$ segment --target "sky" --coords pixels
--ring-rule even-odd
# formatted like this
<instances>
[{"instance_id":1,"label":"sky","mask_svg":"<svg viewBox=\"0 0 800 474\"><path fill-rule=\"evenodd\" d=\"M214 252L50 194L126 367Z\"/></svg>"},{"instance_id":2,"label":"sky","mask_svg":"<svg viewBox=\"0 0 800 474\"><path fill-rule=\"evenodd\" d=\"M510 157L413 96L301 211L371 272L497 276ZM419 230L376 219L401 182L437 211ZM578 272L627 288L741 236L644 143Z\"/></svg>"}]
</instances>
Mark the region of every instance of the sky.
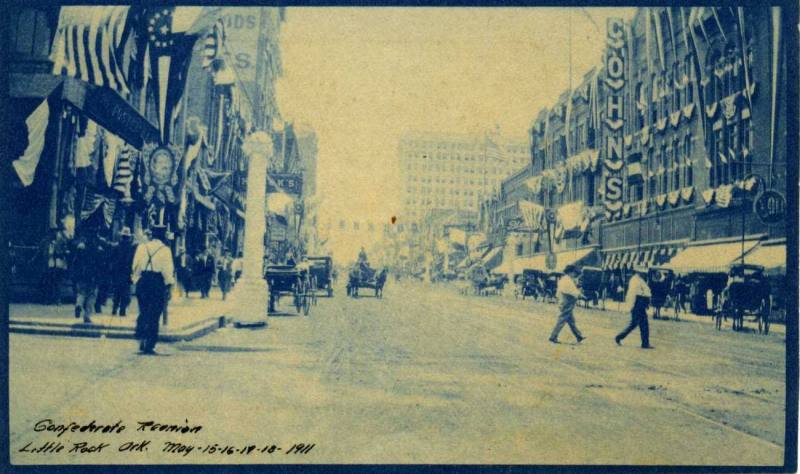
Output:
<instances>
[{"instance_id":1,"label":"sky","mask_svg":"<svg viewBox=\"0 0 800 474\"><path fill-rule=\"evenodd\" d=\"M569 84L569 41L572 37L572 78L575 85L588 70L602 63L606 17L632 18L634 10L603 8L575 9L551 8L322 8L289 8L280 35L283 75L277 83L278 102L284 120L310 125L318 134L318 190L322 223L329 217L336 227L339 219L384 222L401 212L397 144L402 133L412 131L437 131L447 133L482 133L498 126L504 137L525 138L537 111L552 105Z\"/></svg>"}]
</instances>

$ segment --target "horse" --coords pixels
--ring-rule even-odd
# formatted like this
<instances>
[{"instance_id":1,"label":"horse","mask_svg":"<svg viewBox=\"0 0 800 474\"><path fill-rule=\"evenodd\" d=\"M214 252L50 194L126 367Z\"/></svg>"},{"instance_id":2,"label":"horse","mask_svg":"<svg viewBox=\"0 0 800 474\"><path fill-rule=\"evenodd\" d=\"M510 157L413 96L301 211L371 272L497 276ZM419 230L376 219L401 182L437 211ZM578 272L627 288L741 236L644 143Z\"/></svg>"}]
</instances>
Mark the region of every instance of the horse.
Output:
<instances>
[{"instance_id":1,"label":"horse","mask_svg":"<svg viewBox=\"0 0 800 474\"><path fill-rule=\"evenodd\" d=\"M347 296L358 297L358 288L369 288L374 289L376 298L381 298L383 294L383 289L387 279L388 271L385 267L376 274L370 269L362 269L357 266L350 271L348 276L347 291Z\"/></svg>"}]
</instances>

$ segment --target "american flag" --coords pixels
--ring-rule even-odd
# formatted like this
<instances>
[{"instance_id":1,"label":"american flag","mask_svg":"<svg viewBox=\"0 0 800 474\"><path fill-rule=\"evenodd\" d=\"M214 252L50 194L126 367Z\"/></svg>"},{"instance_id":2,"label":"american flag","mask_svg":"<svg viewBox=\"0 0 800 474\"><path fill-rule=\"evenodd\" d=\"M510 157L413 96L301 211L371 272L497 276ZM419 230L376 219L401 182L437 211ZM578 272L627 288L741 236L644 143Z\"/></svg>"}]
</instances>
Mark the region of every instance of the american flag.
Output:
<instances>
[{"instance_id":1,"label":"american flag","mask_svg":"<svg viewBox=\"0 0 800 474\"><path fill-rule=\"evenodd\" d=\"M112 188L122 193L124 197L131 198L131 184L133 180L133 158L137 150L130 145L124 144L120 150L113 177Z\"/></svg>"},{"instance_id":2,"label":"american flag","mask_svg":"<svg viewBox=\"0 0 800 474\"><path fill-rule=\"evenodd\" d=\"M226 35L224 23L223 19L219 19L214 25L213 29L205 38L204 43L202 67L207 68L211 66L212 62L216 59L221 59L223 56L223 46Z\"/></svg>"},{"instance_id":3,"label":"american flag","mask_svg":"<svg viewBox=\"0 0 800 474\"><path fill-rule=\"evenodd\" d=\"M127 75L123 65L124 44L127 36L126 23L130 6L116 6L90 7L84 6L69 6L62 7L50 57L53 62L53 74L70 76L101 87L108 87L124 95L128 95Z\"/></svg>"}]
</instances>

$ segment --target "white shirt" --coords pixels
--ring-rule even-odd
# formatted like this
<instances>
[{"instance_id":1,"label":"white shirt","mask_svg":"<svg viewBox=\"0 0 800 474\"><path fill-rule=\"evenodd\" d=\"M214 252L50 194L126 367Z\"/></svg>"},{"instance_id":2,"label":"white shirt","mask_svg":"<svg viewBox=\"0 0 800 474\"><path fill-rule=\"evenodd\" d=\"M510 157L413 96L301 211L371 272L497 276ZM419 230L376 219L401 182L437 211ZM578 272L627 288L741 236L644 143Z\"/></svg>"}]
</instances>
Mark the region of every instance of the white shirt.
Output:
<instances>
[{"instance_id":1,"label":"white shirt","mask_svg":"<svg viewBox=\"0 0 800 474\"><path fill-rule=\"evenodd\" d=\"M559 298L562 294L572 296L577 298L581 296L581 291L577 287L573 279L568 275L564 275L558 280L557 289L557 295Z\"/></svg>"},{"instance_id":2,"label":"white shirt","mask_svg":"<svg viewBox=\"0 0 800 474\"><path fill-rule=\"evenodd\" d=\"M637 296L641 296L649 298L651 297L651 291L645 280L638 274L634 274L629 283L625 303L628 310L632 310Z\"/></svg>"},{"instance_id":3,"label":"white shirt","mask_svg":"<svg viewBox=\"0 0 800 474\"><path fill-rule=\"evenodd\" d=\"M162 273L165 285L170 285L174 283L174 268L173 259L170 248L156 238L152 240L138 245L133 260L133 268L132 280L135 284L139 279L144 270ZM148 260L150 260L151 265L145 269L148 264Z\"/></svg>"}]
</instances>

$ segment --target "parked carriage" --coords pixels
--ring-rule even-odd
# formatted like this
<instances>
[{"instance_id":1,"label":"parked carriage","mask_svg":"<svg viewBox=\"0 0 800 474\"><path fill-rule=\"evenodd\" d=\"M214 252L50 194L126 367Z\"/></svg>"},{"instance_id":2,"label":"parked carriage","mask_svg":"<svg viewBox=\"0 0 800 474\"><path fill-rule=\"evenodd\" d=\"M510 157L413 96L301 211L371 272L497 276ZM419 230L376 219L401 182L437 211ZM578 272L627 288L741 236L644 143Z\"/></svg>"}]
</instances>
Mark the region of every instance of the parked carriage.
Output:
<instances>
[{"instance_id":1,"label":"parked carriage","mask_svg":"<svg viewBox=\"0 0 800 474\"><path fill-rule=\"evenodd\" d=\"M764 273L764 267L750 264L734 264L729 268L727 286L722 292L715 318L717 330L721 329L722 323L729 316L733 317L733 331L742 331L744 327L744 317L751 314L758 322L758 333L768 334L770 321L771 299L770 283Z\"/></svg>"},{"instance_id":2,"label":"parked carriage","mask_svg":"<svg viewBox=\"0 0 800 474\"><path fill-rule=\"evenodd\" d=\"M473 294L484 296L491 294L500 294L508 281L508 277L505 275L491 275L483 266L479 264L469 270L469 278L472 284Z\"/></svg>"},{"instance_id":3,"label":"parked carriage","mask_svg":"<svg viewBox=\"0 0 800 474\"><path fill-rule=\"evenodd\" d=\"M304 315L308 315L314 294L316 289L311 278L310 266L306 263L302 263L297 265L270 265L266 267L265 277L268 283L269 299L269 307L268 311L275 312L275 306L283 296L292 296L292 303L299 315L302 310Z\"/></svg>"},{"instance_id":4,"label":"parked carriage","mask_svg":"<svg viewBox=\"0 0 800 474\"><path fill-rule=\"evenodd\" d=\"M580 283L581 295L580 300L583 300L587 308L590 300L595 307L600 303L602 304L602 309L605 309L605 297L604 293L605 281L604 273L601 268L586 266L581 269Z\"/></svg>"},{"instance_id":5,"label":"parked carriage","mask_svg":"<svg viewBox=\"0 0 800 474\"><path fill-rule=\"evenodd\" d=\"M324 290L329 298L333 296L333 279L334 269L332 259L331 257L323 256L309 256L307 259L311 265L310 268L312 282L317 290Z\"/></svg>"},{"instance_id":6,"label":"parked carriage","mask_svg":"<svg viewBox=\"0 0 800 474\"><path fill-rule=\"evenodd\" d=\"M666 306L671 292L675 274L671 269L659 267L654 267L649 269L648 274L647 281L651 291L651 296L650 305L655 309L654 319L668 319L661 316L661 309Z\"/></svg>"},{"instance_id":7,"label":"parked carriage","mask_svg":"<svg viewBox=\"0 0 800 474\"><path fill-rule=\"evenodd\" d=\"M556 299L558 280L563 274L559 272L551 272L544 277L543 284L543 299L548 302L557 302L557 297Z\"/></svg>"},{"instance_id":8,"label":"parked carriage","mask_svg":"<svg viewBox=\"0 0 800 474\"><path fill-rule=\"evenodd\" d=\"M527 296L536 299L542 298L544 294L544 282L545 276L543 272L537 270L525 269L522 274L517 277L517 285L516 296L524 300Z\"/></svg>"},{"instance_id":9,"label":"parked carriage","mask_svg":"<svg viewBox=\"0 0 800 474\"><path fill-rule=\"evenodd\" d=\"M351 270L348 276L347 291L347 295L355 298L359 296L359 288L373 289L376 298L381 298L383 294L383 289L387 279L388 269L384 268L379 271L376 271L366 266L362 266L357 264Z\"/></svg>"}]
</instances>

